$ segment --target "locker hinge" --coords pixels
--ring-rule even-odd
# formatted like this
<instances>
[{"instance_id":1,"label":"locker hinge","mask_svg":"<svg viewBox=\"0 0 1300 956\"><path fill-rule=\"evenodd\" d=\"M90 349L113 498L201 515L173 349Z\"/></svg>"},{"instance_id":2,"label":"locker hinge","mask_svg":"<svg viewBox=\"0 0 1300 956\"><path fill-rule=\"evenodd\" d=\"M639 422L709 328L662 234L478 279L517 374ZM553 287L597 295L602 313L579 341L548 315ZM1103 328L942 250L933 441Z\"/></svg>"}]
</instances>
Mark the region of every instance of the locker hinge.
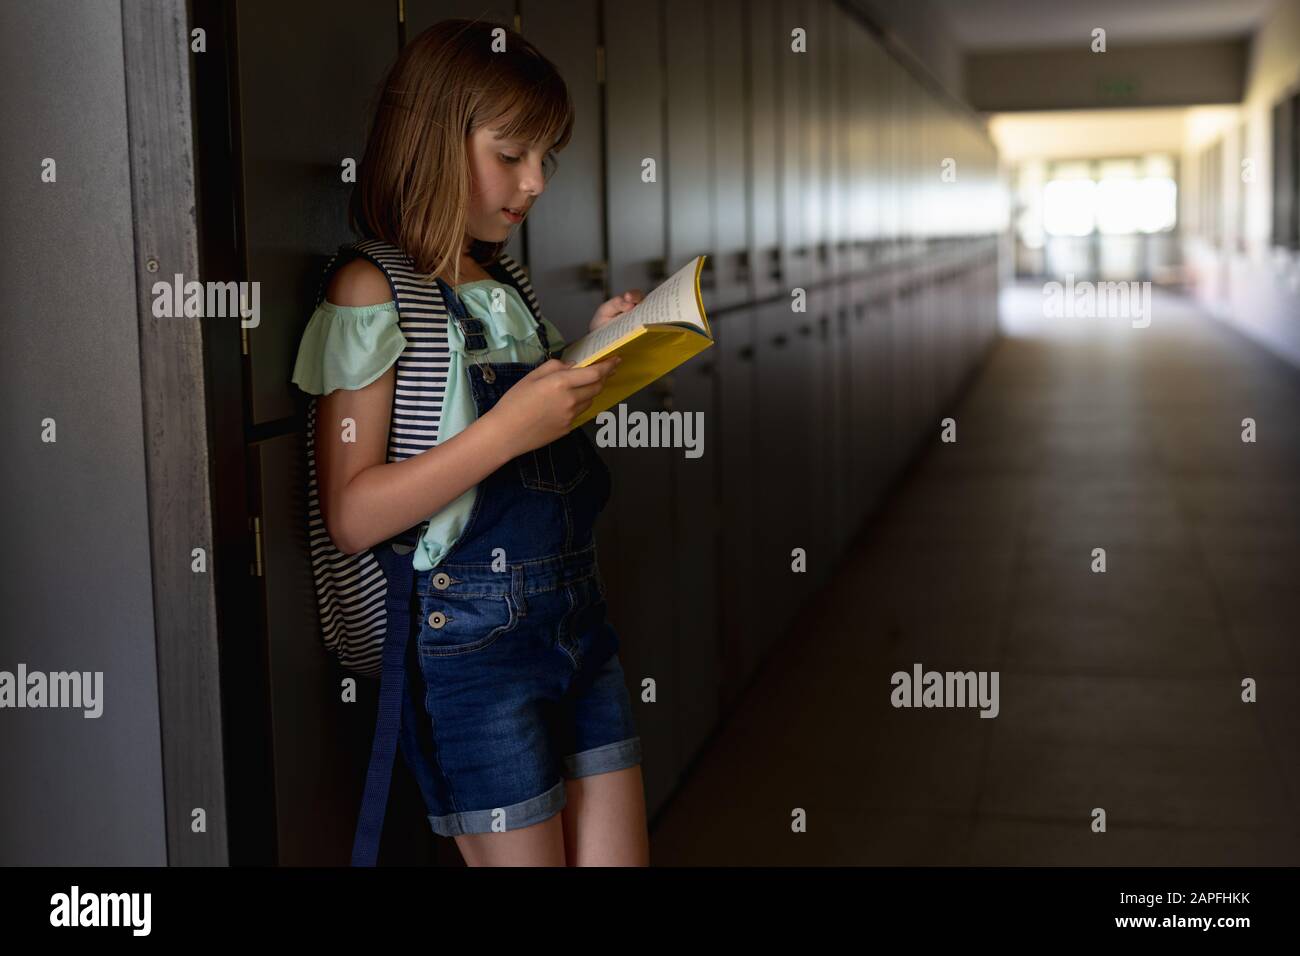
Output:
<instances>
[{"instance_id":1,"label":"locker hinge","mask_svg":"<svg viewBox=\"0 0 1300 956\"><path fill-rule=\"evenodd\" d=\"M605 80L605 49L602 45L598 45L596 49L596 79L598 84L604 84Z\"/></svg>"},{"instance_id":2,"label":"locker hinge","mask_svg":"<svg viewBox=\"0 0 1300 956\"><path fill-rule=\"evenodd\" d=\"M521 20L521 13L515 12L513 20L513 28L516 33L522 33Z\"/></svg>"},{"instance_id":3,"label":"locker hinge","mask_svg":"<svg viewBox=\"0 0 1300 956\"><path fill-rule=\"evenodd\" d=\"M250 575L259 577L263 577L263 550L262 531L259 516L250 516L249 521L250 529L253 533L253 548L254 560L250 567Z\"/></svg>"},{"instance_id":4,"label":"locker hinge","mask_svg":"<svg viewBox=\"0 0 1300 956\"><path fill-rule=\"evenodd\" d=\"M399 23L405 23L405 0L398 0L398 5Z\"/></svg>"},{"instance_id":5,"label":"locker hinge","mask_svg":"<svg viewBox=\"0 0 1300 956\"><path fill-rule=\"evenodd\" d=\"M241 321L240 327L241 349L241 355L246 356L250 355L249 346L248 328L246 328Z\"/></svg>"}]
</instances>

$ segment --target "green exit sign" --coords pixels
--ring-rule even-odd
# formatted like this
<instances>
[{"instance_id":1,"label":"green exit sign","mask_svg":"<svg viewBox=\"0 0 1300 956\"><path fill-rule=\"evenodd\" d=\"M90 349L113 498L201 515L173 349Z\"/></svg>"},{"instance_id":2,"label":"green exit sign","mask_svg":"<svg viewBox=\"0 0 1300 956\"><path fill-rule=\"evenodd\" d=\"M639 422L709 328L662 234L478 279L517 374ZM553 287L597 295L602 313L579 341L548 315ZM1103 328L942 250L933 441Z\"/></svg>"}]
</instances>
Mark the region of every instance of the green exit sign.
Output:
<instances>
[{"instance_id":1,"label":"green exit sign","mask_svg":"<svg viewBox=\"0 0 1300 956\"><path fill-rule=\"evenodd\" d=\"M1104 78L1099 83L1099 92L1102 99L1111 100L1127 100L1132 99L1136 96L1138 83L1134 78Z\"/></svg>"}]
</instances>

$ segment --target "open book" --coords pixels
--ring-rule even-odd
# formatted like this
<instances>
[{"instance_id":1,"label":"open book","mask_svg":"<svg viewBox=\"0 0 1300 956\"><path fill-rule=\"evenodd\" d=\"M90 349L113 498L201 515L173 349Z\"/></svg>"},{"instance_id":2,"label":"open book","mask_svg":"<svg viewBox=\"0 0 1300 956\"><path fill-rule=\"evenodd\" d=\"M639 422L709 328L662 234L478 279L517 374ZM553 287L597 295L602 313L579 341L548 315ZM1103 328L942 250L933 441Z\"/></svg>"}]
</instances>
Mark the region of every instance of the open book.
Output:
<instances>
[{"instance_id":1,"label":"open book","mask_svg":"<svg viewBox=\"0 0 1300 956\"><path fill-rule=\"evenodd\" d=\"M562 360L583 367L615 354L623 358L618 367L607 379L587 410L574 420L573 427L579 427L713 344L700 293L699 276L706 257L701 254L657 287L632 309L568 345L559 355Z\"/></svg>"}]
</instances>

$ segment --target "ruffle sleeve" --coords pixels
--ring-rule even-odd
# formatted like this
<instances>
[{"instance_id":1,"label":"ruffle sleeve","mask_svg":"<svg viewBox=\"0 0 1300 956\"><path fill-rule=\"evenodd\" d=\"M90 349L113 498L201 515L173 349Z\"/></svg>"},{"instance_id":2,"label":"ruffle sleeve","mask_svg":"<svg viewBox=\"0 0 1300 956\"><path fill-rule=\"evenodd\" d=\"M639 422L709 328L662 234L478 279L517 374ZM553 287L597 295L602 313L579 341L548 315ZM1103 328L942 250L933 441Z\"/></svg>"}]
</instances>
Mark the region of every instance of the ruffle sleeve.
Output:
<instances>
[{"instance_id":1,"label":"ruffle sleeve","mask_svg":"<svg viewBox=\"0 0 1300 956\"><path fill-rule=\"evenodd\" d=\"M394 301L366 306L340 306L323 300L313 314L302 336L292 379L304 392L316 395L325 395L339 388L354 390L371 384L393 365L406 346L406 341L400 330L399 316Z\"/></svg>"}]
</instances>

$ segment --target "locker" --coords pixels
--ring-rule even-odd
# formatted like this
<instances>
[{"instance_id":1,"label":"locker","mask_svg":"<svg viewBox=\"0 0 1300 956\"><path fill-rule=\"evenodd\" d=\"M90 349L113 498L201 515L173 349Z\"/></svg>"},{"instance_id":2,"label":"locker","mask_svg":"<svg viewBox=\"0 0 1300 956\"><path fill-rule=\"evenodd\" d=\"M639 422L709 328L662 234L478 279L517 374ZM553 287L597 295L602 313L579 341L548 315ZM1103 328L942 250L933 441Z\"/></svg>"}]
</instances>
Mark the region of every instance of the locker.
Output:
<instances>
[{"instance_id":1,"label":"locker","mask_svg":"<svg viewBox=\"0 0 1300 956\"><path fill-rule=\"evenodd\" d=\"M618 528L617 581L606 581L611 619L621 634L623 665L631 687L640 688L644 679L654 679L656 702L641 704L639 693L633 696L643 745L647 812L654 815L676 785L679 773L676 720L682 706L673 630L676 600L671 570L678 554L670 530L674 525L671 489L674 449L610 448L602 450L616 489L606 514ZM604 2L606 189L610 290L633 289L652 290L665 275L665 134L662 111L665 83L662 67L661 9L659 3L634 5ZM628 412L664 410L672 381L663 379L626 400ZM655 160L655 181L644 181L645 159Z\"/></svg>"},{"instance_id":2,"label":"locker","mask_svg":"<svg viewBox=\"0 0 1300 956\"><path fill-rule=\"evenodd\" d=\"M677 754L676 767L686 766L717 721L717 601L716 582L720 520L715 498L717 457L711 438L715 421L715 384L716 356L712 348L672 373L671 409L704 420L703 456L686 459L684 449L671 449L674 554L669 566L675 601L674 627ZM667 256L672 272L692 257L712 250L710 119L708 97L700 95L699 83L708 70L710 39L707 17L703 29L676 34L665 47L667 110L669 129L665 169L668 228ZM667 22L684 22L696 15L696 4L687 0L665 0Z\"/></svg>"},{"instance_id":3,"label":"locker","mask_svg":"<svg viewBox=\"0 0 1300 956\"><path fill-rule=\"evenodd\" d=\"M759 307L756 376L758 419L757 433L759 506L758 523L760 530L757 552L761 566L754 578L762 583L758 653L764 652L793 617L795 589L790 579L791 550L797 545L799 523L795 519L799 503L801 470L795 413L789 395L797 394L800 387L793 356L797 346L788 303L780 298Z\"/></svg>"},{"instance_id":4,"label":"locker","mask_svg":"<svg viewBox=\"0 0 1300 956\"><path fill-rule=\"evenodd\" d=\"M251 425L288 418L296 413L294 389L288 381L304 324L303 303L312 300L321 267L341 242L350 241L346 213L351 186L342 179L341 164L348 157L359 162L364 151L369 94L397 52L396 11L387 5L360 8L346 0L290 0L277 4L239 3L237 20L239 90L248 91L276 90L276 96L240 95L238 132L243 162L242 215L246 278L259 283L259 325L247 330L248 375L246 379ZM336 23L346 20L349 30L340 32ZM368 83L356 83L356 76L373 77ZM284 102L299 104L287 111Z\"/></svg>"},{"instance_id":5,"label":"locker","mask_svg":"<svg viewBox=\"0 0 1300 956\"><path fill-rule=\"evenodd\" d=\"M877 46L862 29L855 27L847 33L850 94L850 195L847 201L852 213L850 228L852 242L849 260L849 272L854 275L866 268L871 258L871 244L880 238L881 166L884 144L881 123L881 64Z\"/></svg>"},{"instance_id":6,"label":"locker","mask_svg":"<svg viewBox=\"0 0 1300 956\"><path fill-rule=\"evenodd\" d=\"M827 153L828 182L827 215L827 240L830 252L829 275L839 279L853 272L852 254L854 234L853 182L856 169L853 161L852 148L855 135L852 77L852 41L854 34L846 14L835 4L828 6L826 26L830 64L829 68L826 121L828 134Z\"/></svg>"},{"instance_id":7,"label":"locker","mask_svg":"<svg viewBox=\"0 0 1300 956\"><path fill-rule=\"evenodd\" d=\"M511 0L498 0L492 3L481 0L405 0L406 34L408 41L438 21L451 18L484 19L499 23L515 29L515 3Z\"/></svg>"},{"instance_id":8,"label":"locker","mask_svg":"<svg viewBox=\"0 0 1300 956\"><path fill-rule=\"evenodd\" d=\"M872 407L872 379L870 361L873 354L873 344L870 340L865 297L865 279L859 277L846 283L847 297L844 310L845 318L846 387L843 393L845 403L849 410L847 429L851 439L848 443L846 482L849 524L852 530L859 526L869 505L868 494L871 437L869 424Z\"/></svg>"},{"instance_id":9,"label":"locker","mask_svg":"<svg viewBox=\"0 0 1300 956\"><path fill-rule=\"evenodd\" d=\"M590 317L601 303L614 294L607 289L608 267L604 254L603 227L606 212L602 189L601 147L604 131L601 124L600 93L595 64L597 46L597 0L523 0L519 10L523 35L540 48L561 73L575 108L575 123L570 142L560 154L540 200L522 225L529 275L547 317L570 342L586 333Z\"/></svg>"},{"instance_id":10,"label":"locker","mask_svg":"<svg viewBox=\"0 0 1300 956\"><path fill-rule=\"evenodd\" d=\"M710 213L714 232L710 276L711 286L705 294L707 307L715 311L750 300L750 266L749 235L751 210L746 195L751 173L747 165L746 134L747 91L745 85L750 44L735 39L748 37L753 10L742 0L712 0L708 9L710 20L708 64L709 88L712 96L710 126L711 168Z\"/></svg>"},{"instance_id":11,"label":"locker","mask_svg":"<svg viewBox=\"0 0 1300 956\"><path fill-rule=\"evenodd\" d=\"M364 150L371 88L352 79L364 73L377 82L399 49L396 13L391 7L358 11L352 4L332 0L324 4L240 4L237 17L238 99L232 105L239 137L239 210L246 277L260 285L260 324L247 330L243 379L244 409L226 409L222 414L243 417L242 442L249 426L277 427L288 420L301 430L300 395L288 380L324 260L351 237L345 214L351 186L342 180L341 165L346 158L359 162ZM269 787L255 816L247 788L232 803L232 813L241 812L239 841L283 865L336 865L347 862L368 754L376 697L340 704L341 671L322 646L305 532L300 430L246 445L247 474L221 476L218 483L244 486L226 501L248 509L237 524L261 530L261 567L251 591L260 605L262 630L249 638L263 639L266 673L230 691L260 703L260 713L226 714L229 739L266 741L241 748L231 772L246 788L268 775ZM418 795L398 785L393 810L393 832L408 837L392 861L428 860L433 846ZM350 23L346 34L334 26L343 17ZM276 89L276 98L249 93ZM246 812L237 808L240 800L250 801ZM351 71L336 70L345 59ZM285 111L286 100L300 105Z\"/></svg>"},{"instance_id":12,"label":"locker","mask_svg":"<svg viewBox=\"0 0 1300 956\"><path fill-rule=\"evenodd\" d=\"M810 132L808 105L812 52L797 52L796 30L804 30L809 43L814 42L815 31L811 30L808 14L809 0L777 0L780 14L778 30L773 40L776 48L776 67L779 78L779 99L778 126L780 194L780 251L783 283L786 288L806 287L812 274L805 220L805 206L808 201L807 142Z\"/></svg>"},{"instance_id":13,"label":"locker","mask_svg":"<svg viewBox=\"0 0 1300 956\"><path fill-rule=\"evenodd\" d=\"M801 55L804 60L803 121L801 168L803 172L801 245L806 272L804 282L812 285L831 278L829 241L830 237L827 229L830 141L831 76L833 39L827 28L829 0L805 0L804 16L808 37L808 51Z\"/></svg>"},{"instance_id":14,"label":"locker","mask_svg":"<svg viewBox=\"0 0 1300 956\"><path fill-rule=\"evenodd\" d=\"M852 448L860 439L852 430L852 408L849 402L849 381L851 353L848 348L848 285L840 283L829 288L833 301L822 325L822 340L825 353L823 364L826 374L825 397L826 423L823 455L826 492L822 509L827 530L828 568L835 566L842 555L848 531L852 524L848 503L847 462Z\"/></svg>"},{"instance_id":15,"label":"locker","mask_svg":"<svg viewBox=\"0 0 1300 956\"><path fill-rule=\"evenodd\" d=\"M718 460L718 498L722 519L718 586L720 635L719 703L723 709L732 707L757 663L758 634L762 619L758 612L765 591L758 583L759 564L755 559L766 514L760 508L760 491L764 477L754 448L761 417L756 402L756 366L755 311L747 308L728 312L713 323L717 361L719 365L718 406L719 423L714 429Z\"/></svg>"},{"instance_id":16,"label":"locker","mask_svg":"<svg viewBox=\"0 0 1300 956\"><path fill-rule=\"evenodd\" d=\"M807 404L811 417L808 428L809 445L804 462L804 488L808 489L804 517L810 549L810 559L815 550L817 561L810 560L801 591L804 602L827 580L834 558L834 521L832 478L834 469L832 442L838 437L834 426L835 404L833 390L836 380L833 370L830 334L836 299L835 285L822 285L810 289L810 307L806 326L808 330L804 339L807 356L804 362Z\"/></svg>"},{"instance_id":17,"label":"locker","mask_svg":"<svg viewBox=\"0 0 1300 956\"><path fill-rule=\"evenodd\" d=\"M863 426L866 439L863 463L863 489L867 513L875 509L894 472L895 464L892 445L893 333L889 295L874 295L864 288L864 306L866 330L864 335L863 374L866 380L863 393L866 404Z\"/></svg>"},{"instance_id":18,"label":"locker","mask_svg":"<svg viewBox=\"0 0 1300 956\"><path fill-rule=\"evenodd\" d=\"M287 434L250 445L249 454L263 529L262 579L267 585L263 603L266 631L265 661L268 671L270 753L273 758L276 864L294 866L345 865L350 858L354 828L368 762L378 697L378 682L357 681L357 702L342 702L342 681L348 674L321 644L312 575L306 553L302 492L304 457L299 434ZM393 797L385 826L385 863L429 862L433 849L433 833L429 830L422 799L413 779L399 772L394 775Z\"/></svg>"},{"instance_id":19,"label":"locker","mask_svg":"<svg viewBox=\"0 0 1300 956\"><path fill-rule=\"evenodd\" d=\"M749 118L748 131L749 174L751 179L750 230L747 263L751 294L755 300L763 300L786 288L782 272L779 241L781 183L779 177L779 76L777 70L779 48L774 39L778 24L776 0L754 0L746 5L746 44L749 61L747 96Z\"/></svg>"}]
</instances>

